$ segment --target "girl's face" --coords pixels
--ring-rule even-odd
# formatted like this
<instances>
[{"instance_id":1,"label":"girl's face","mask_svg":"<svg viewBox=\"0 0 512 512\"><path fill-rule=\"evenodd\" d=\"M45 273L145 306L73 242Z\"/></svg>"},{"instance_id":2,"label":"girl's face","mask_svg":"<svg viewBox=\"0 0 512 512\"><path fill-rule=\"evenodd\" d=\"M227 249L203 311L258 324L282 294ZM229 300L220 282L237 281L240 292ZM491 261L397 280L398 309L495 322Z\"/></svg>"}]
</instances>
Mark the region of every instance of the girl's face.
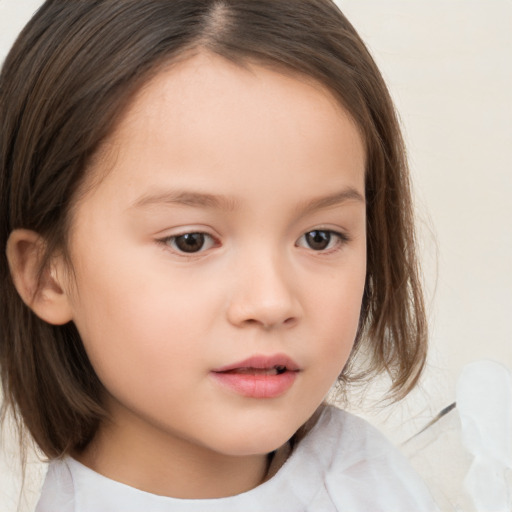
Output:
<instances>
[{"instance_id":1,"label":"girl's face","mask_svg":"<svg viewBox=\"0 0 512 512\"><path fill-rule=\"evenodd\" d=\"M270 452L285 442L313 414L341 372L349 356L357 330L366 271L365 195L364 184L365 156L362 139L352 119L327 90L311 80L286 75L254 65L244 69L211 54L200 54L159 73L136 97L91 172L91 187L77 203L71 227L70 252L76 276L68 291L74 319L94 369L107 390L106 405L111 414L109 446L131 449L140 440L163 452L185 445L210 453L245 456Z\"/></svg>"}]
</instances>

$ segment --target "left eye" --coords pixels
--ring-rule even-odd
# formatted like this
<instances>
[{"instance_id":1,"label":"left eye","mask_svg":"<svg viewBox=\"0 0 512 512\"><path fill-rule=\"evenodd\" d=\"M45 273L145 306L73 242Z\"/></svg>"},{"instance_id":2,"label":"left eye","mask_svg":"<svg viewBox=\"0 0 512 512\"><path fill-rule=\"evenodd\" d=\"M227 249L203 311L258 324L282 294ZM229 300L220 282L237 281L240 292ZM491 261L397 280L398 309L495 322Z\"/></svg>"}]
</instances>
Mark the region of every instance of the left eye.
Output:
<instances>
[{"instance_id":1,"label":"left eye","mask_svg":"<svg viewBox=\"0 0 512 512\"><path fill-rule=\"evenodd\" d=\"M166 244L176 251L178 252L190 254L197 253L211 248L215 243L212 237L205 233L196 232L192 233L186 233L181 235L168 237L164 240Z\"/></svg>"},{"instance_id":2,"label":"left eye","mask_svg":"<svg viewBox=\"0 0 512 512\"><path fill-rule=\"evenodd\" d=\"M314 230L304 234L297 242L297 246L305 247L317 251L323 251L331 249L335 247L343 241L346 241L346 237L340 233L328 230Z\"/></svg>"}]
</instances>

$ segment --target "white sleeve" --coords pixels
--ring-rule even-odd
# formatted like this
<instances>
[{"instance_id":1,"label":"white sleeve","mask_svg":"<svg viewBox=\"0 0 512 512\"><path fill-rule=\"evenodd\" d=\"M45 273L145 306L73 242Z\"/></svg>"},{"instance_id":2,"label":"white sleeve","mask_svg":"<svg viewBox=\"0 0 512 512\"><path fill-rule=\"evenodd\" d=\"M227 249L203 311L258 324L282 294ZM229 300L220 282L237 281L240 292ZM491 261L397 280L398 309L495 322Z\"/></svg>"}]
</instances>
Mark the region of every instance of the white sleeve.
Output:
<instances>
[{"instance_id":1,"label":"white sleeve","mask_svg":"<svg viewBox=\"0 0 512 512\"><path fill-rule=\"evenodd\" d=\"M432 498L427 487L413 469L406 458L379 431L363 420L345 413L338 443L338 452L333 458L331 466L325 476L326 489L339 512L437 512L439 509Z\"/></svg>"}]
</instances>

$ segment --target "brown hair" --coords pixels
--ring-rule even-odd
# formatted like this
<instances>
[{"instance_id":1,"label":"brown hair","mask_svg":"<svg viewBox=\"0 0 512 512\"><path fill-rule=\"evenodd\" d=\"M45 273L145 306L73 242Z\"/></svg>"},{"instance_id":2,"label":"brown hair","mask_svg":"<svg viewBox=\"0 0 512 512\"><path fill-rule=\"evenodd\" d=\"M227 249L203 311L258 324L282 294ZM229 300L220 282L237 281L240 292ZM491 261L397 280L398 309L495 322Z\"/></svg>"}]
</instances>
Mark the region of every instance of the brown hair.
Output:
<instances>
[{"instance_id":1,"label":"brown hair","mask_svg":"<svg viewBox=\"0 0 512 512\"><path fill-rule=\"evenodd\" d=\"M41 273L55 250L65 251L69 213L90 162L138 89L163 66L194 49L205 49L242 64L249 61L311 77L326 85L350 113L364 136L367 154L366 188L367 206L367 276L358 334L353 354L340 379L345 383L386 371L392 377L391 397L400 399L415 385L423 367L426 353L426 326L421 289L418 278L409 180L402 138L390 95L376 66L358 34L331 0L130 0L47 0L22 32L5 61L0 78L0 218L0 246L4 248L0 257L0 365L5 402L21 419L43 452L51 459L87 446L105 415L101 400L102 387L89 361L74 325L52 326L39 319L19 298L9 272L5 249L10 232L18 227L32 230L43 236L47 243ZM367 365L356 369L352 359L356 352L364 354Z\"/></svg>"}]
</instances>

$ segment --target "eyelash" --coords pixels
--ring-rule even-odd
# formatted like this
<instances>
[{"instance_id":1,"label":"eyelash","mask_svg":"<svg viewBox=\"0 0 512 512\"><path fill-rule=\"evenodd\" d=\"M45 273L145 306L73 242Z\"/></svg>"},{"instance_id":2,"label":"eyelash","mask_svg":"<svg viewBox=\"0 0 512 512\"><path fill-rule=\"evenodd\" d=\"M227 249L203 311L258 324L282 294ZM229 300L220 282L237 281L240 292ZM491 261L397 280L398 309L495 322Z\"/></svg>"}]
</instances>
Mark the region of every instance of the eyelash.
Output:
<instances>
[{"instance_id":1,"label":"eyelash","mask_svg":"<svg viewBox=\"0 0 512 512\"><path fill-rule=\"evenodd\" d=\"M211 247L208 247L208 249L216 245L215 239L210 235L206 233L197 231L193 231L185 233L171 236L156 240L160 243L166 247L170 247L173 251L182 256L187 257L193 257L198 254L207 250L201 246L200 250L190 252L184 251L177 247L173 247L177 239L183 238L189 236L196 235L200 235L204 238L208 239L211 243Z\"/></svg>"},{"instance_id":2,"label":"eyelash","mask_svg":"<svg viewBox=\"0 0 512 512\"><path fill-rule=\"evenodd\" d=\"M175 235L156 240L157 242L168 248L183 257L193 257L219 244L212 236L206 233L197 231L192 231L183 234ZM322 249L316 250L311 247L304 247L320 254L330 254L340 249L344 245L351 240L346 234L329 229L313 229L303 234L296 243L296 246L301 247L298 242L314 232L317 236L328 235L328 246ZM205 240L210 240L210 246L205 249L203 241L199 250L188 252L183 250L176 246L176 241L181 238L188 237L188 236L199 235Z\"/></svg>"},{"instance_id":3,"label":"eyelash","mask_svg":"<svg viewBox=\"0 0 512 512\"><path fill-rule=\"evenodd\" d=\"M350 241L350 238L344 233L343 233L328 229L314 229L303 234L299 239L299 241L311 234L316 233L317 235L321 233L324 234L328 234L329 239L328 242L328 247L324 248L325 249L316 250L311 247L308 247L315 252L322 254L330 254L340 249L344 245ZM333 244L330 248L331 242Z\"/></svg>"}]
</instances>

